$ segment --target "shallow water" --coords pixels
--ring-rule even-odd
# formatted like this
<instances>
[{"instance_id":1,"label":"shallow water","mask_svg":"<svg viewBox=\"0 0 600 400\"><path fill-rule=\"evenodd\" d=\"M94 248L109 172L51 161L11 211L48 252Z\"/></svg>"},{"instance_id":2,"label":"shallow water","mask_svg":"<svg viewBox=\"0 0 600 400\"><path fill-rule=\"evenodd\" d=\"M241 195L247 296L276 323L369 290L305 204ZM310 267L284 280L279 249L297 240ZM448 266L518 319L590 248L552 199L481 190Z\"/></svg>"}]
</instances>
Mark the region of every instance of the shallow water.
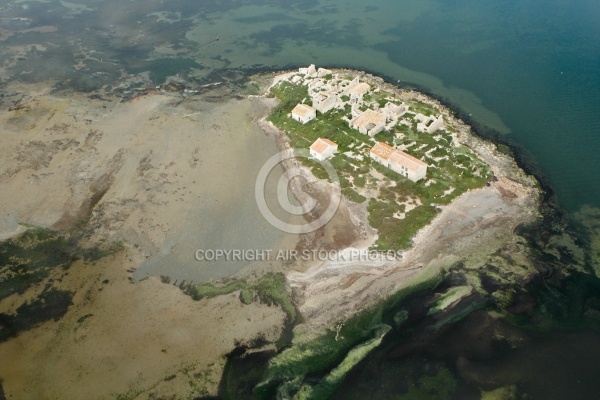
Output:
<instances>
[{"instance_id":1,"label":"shallow water","mask_svg":"<svg viewBox=\"0 0 600 400\"><path fill-rule=\"evenodd\" d=\"M134 279L141 279L149 275L168 276L173 283L208 281L233 275L249 264L248 260L235 260L230 256L214 257L196 257L197 250L207 254L212 251L278 249L289 239L287 235L270 225L260 212L254 200L256 176L263 165L277 150L272 137L268 136L253 121L265 114L265 107L257 101L244 99L215 104L205 104L201 112L194 116L198 128L197 139L193 144L200 150L197 155L202 165L195 170L195 183L201 186L203 195L195 201L183 203L178 213L183 215L182 223L173 227L158 250L135 270ZM272 174L272 178L265 187L265 197L269 204L276 205L276 183L281 170L277 167ZM254 266L265 265L268 260L260 260ZM286 222L285 215L279 214Z\"/></svg>"},{"instance_id":2,"label":"shallow water","mask_svg":"<svg viewBox=\"0 0 600 400\"><path fill-rule=\"evenodd\" d=\"M484 313L473 313L461 321L430 337L420 329L395 345L397 338L388 337L388 343L373 353L346 378L344 384L332 398L336 399L389 398L427 398L480 399L482 392L490 392L499 388L513 388L516 397L494 397L490 398L543 399L595 399L598 391L597 371L600 366L597 355L600 350L600 335L587 331L573 331L567 332L549 331L543 332L518 329L487 317ZM404 397L397 394L407 391L411 394ZM404 336L401 331L395 336Z\"/></svg>"}]
</instances>

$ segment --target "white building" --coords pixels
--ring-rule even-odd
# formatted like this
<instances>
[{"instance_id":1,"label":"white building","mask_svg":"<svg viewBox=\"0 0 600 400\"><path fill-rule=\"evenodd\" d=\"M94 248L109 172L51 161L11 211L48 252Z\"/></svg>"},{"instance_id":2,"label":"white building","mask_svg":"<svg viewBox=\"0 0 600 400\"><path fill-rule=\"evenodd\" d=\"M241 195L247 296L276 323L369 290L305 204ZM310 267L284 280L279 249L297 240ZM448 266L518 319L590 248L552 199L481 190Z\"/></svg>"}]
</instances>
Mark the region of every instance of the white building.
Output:
<instances>
[{"instance_id":1,"label":"white building","mask_svg":"<svg viewBox=\"0 0 600 400\"><path fill-rule=\"evenodd\" d=\"M401 117L407 112L408 112L408 106L404 104L398 105L395 104L391 102L387 102L384 107L379 110L380 112L384 112L388 117L390 119L394 118L396 120Z\"/></svg>"},{"instance_id":2,"label":"white building","mask_svg":"<svg viewBox=\"0 0 600 400\"><path fill-rule=\"evenodd\" d=\"M299 104L291 111L291 117L295 120L303 124L304 124L316 118L316 109L306 104Z\"/></svg>"},{"instance_id":3,"label":"white building","mask_svg":"<svg viewBox=\"0 0 600 400\"><path fill-rule=\"evenodd\" d=\"M441 115L436 118L430 116L426 116L422 114L417 114L414 118L420 121L417 125L417 130L420 132L426 132L431 134L442 128L444 125L443 117Z\"/></svg>"},{"instance_id":4,"label":"white building","mask_svg":"<svg viewBox=\"0 0 600 400\"><path fill-rule=\"evenodd\" d=\"M323 114L329 111L337 106L339 102L339 98L337 94L333 93L322 92L320 93L314 93L311 97L312 102L314 108L318 111Z\"/></svg>"},{"instance_id":5,"label":"white building","mask_svg":"<svg viewBox=\"0 0 600 400\"><path fill-rule=\"evenodd\" d=\"M371 88L370 85L364 82L363 82L353 85L348 89L346 93L350 98L351 103L357 103L362 102L364 95L369 92Z\"/></svg>"},{"instance_id":6,"label":"white building","mask_svg":"<svg viewBox=\"0 0 600 400\"><path fill-rule=\"evenodd\" d=\"M320 161L322 161L331 157L336 153L338 149L338 145L330 140L325 138L318 138L310 147L310 155Z\"/></svg>"},{"instance_id":7,"label":"white building","mask_svg":"<svg viewBox=\"0 0 600 400\"><path fill-rule=\"evenodd\" d=\"M386 124L386 117L383 113L375 111L369 109L367 110L351 120L350 123L351 128L359 130L362 134L367 134L372 137L376 134L380 132L385 128Z\"/></svg>"},{"instance_id":8,"label":"white building","mask_svg":"<svg viewBox=\"0 0 600 400\"><path fill-rule=\"evenodd\" d=\"M308 67L304 68L299 68L299 73L306 76L313 77L317 75L317 71L315 66L316 65L312 64Z\"/></svg>"},{"instance_id":9,"label":"white building","mask_svg":"<svg viewBox=\"0 0 600 400\"><path fill-rule=\"evenodd\" d=\"M325 76L332 75L332 71L324 68L319 68L317 71L317 76L320 78L327 77Z\"/></svg>"},{"instance_id":10,"label":"white building","mask_svg":"<svg viewBox=\"0 0 600 400\"><path fill-rule=\"evenodd\" d=\"M404 176L414 182L416 182L426 177L427 169L427 164L420 160L400 150L394 148L383 142L377 142L370 152L371 158L383 165Z\"/></svg>"}]
</instances>

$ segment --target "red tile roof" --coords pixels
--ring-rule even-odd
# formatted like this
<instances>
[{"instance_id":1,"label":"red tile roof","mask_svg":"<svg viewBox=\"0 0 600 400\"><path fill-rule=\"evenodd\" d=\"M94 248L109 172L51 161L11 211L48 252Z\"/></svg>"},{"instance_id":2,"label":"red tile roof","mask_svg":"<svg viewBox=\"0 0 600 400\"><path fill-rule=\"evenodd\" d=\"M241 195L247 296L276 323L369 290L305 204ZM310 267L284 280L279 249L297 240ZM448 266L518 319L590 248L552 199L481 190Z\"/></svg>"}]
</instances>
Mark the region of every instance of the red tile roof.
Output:
<instances>
[{"instance_id":1,"label":"red tile roof","mask_svg":"<svg viewBox=\"0 0 600 400\"><path fill-rule=\"evenodd\" d=\"M412 171L415 171L424 166L427 166L427 164L420 160L400 150L396 149L389 145L385 143L381 142L377 142L371 150L371 154L374 154L382 158L403 166Z\"/></svg>"},{"instance_id":2,"label":"red tile roof","mask_svg":"<svg viewBox=\"0 0 600 400\"><path fill-rule=\"evenodd\" d=\"M389 156L389 161L402 165L408 169L414 171L418 170L424 166L427 166L427 164L420 160L400 150L396 150Z\"/></svg>"},{"instance_id":3,"label":"red tile roof","mask_svg":"<svg viewBox=\"0 0 600 400\"><path fill-rule=\"evenodd\" d=\"M384 159L388 159L389 155L394 152L394 148L385 143L381 142L377 142L373 147L370 152Z\"/></svg>"},{"instance_id":4,"label":"red tile roof","mask_svg":"<svg viewBox=\"0 0 600 400\"><path fill-rule=\"evenodd\" d=\"M333 146L337 146L337 144L326 138L318 138L310 147L310 149L316 152L316 153L321 154L329 147Z\"/></svg>"}]
</instances>

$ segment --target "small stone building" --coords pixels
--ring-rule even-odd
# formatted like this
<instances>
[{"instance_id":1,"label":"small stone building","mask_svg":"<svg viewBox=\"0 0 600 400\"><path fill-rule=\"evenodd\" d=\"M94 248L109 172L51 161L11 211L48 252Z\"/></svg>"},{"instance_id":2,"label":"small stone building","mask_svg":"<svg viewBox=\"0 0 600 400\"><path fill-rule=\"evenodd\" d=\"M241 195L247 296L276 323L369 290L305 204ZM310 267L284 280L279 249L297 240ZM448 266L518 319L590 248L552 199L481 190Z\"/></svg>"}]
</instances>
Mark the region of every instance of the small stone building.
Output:
<instances>
[{"instance_id":1,"label":"small stone building","mask_svg":"<svg viewBox=\"0 0 600 400\"><path fill-rule=\"evenodd\" d=\"M354 85L349 89L347 90L347 94L349 97L351 102L356 104L363 101L363 96L369 92L371 88L370 85L364 82L359 83Z\"/></svg>"},{"instance_id":2,"label":"small stone building","mask_svg":"<svg viewBox=\"0 0 600 400\"><path fill-rule=\"evenodd\" d=\"M350 126L354 129L356 129L363 134L367 134L372 137L376 134L384 130L386 123L386 117L383 113L368 109L364 112L359 115L355 118L350 121Z\"/></svg>"},{"instance_id":3,"label":"small stone building","mask_svg":"<svg viewBox=\"0 0 600 400\"><path fill-rule=\"evenodd\" d=\"M291 111L291 117L295 120L303 124L304 124L316 118L316 110L312 107L306 104L299 104Z\"/></svg>"},{"instance_id":4,"label":"small stone building","mask_svg":"<svg viewBox=\"0 0 600 400\"><path fill-rule=\"evenodd\" d=\"M310 147L310 155L320 161L323 161L331 157L336 153L338 149L338 145L332 141L328 139L324 138L318 138Z\"/></svg>"},{"instance_id":5,"label":"small stone building","mask_svg":"<svg viewBox=\"0 0 600 400\"><path fill-rule=\"evenodd\" d=\"M426 177L427 169L428 165L422 161L414 157L383 142L377 142L370 152L371 158L383 165L404 176L414 182L416 182Z\"/></svg>"}]
</instances>

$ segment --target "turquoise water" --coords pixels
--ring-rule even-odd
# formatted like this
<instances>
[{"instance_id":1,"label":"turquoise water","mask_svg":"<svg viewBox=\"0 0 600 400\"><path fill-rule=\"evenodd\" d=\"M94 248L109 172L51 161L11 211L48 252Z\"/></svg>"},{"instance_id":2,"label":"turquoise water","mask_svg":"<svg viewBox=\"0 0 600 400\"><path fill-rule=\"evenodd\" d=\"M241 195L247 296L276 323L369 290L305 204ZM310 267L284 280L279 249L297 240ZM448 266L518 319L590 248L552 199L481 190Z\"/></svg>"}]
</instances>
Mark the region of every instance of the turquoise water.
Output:
<instances>
[{"instance_id":1,"label":"turquoise water","mask_svg":"<svg viewBox=\"0 0 600 400\"><path fill-rule=\"evenodd\" d=\"M0 64L4 64L1 81L20 79L26 81L56 80L83 90L97 89L129 74L150 70L155 81L177 74L196 80L209 79L230 68L258 66L283 67L309 64L344 66L365 69L404 81L420 84L464 109L478 120L508 135L530 151L556 190L563 205L574 211L584 204L600 206L600 185L596 179L600 158L600 2L593 0L519 0L495 1L473 0L381 0L368 4L359 0L263 1L196 1L192 0L119 2L114 0L73 3L53 1L19 1L5 3L0 11L3 40L0 44ZM47 25L56 26L56 32L37 32L34 28ZM17 48L28 49L25 59L19 58ZM76 61L82 58L86 67L75 69Z\"/></svg>"}]
</instances>

